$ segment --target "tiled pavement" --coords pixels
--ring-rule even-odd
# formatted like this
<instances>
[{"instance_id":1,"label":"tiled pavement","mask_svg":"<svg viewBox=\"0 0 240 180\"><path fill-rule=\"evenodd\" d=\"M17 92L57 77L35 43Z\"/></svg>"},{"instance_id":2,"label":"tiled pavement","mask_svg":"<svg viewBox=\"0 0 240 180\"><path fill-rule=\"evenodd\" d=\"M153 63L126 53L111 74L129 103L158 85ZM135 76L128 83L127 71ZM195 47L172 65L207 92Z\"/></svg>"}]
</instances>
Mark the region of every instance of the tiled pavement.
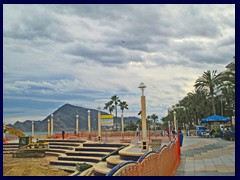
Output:
<instances>
[{"instance_id":1,"label":"tiled pavement","mask_svg":"<svg viewBox=\"0 0 240 180\"><path fill-rule=\"evenodd\" d=\"M235 142L223 140L219 138L210 138L192 137L184 136L183 142L183 146L181 149L182 152L181 157L180 164L174 176L235 176Z\"/></svg>"}]
</instances>

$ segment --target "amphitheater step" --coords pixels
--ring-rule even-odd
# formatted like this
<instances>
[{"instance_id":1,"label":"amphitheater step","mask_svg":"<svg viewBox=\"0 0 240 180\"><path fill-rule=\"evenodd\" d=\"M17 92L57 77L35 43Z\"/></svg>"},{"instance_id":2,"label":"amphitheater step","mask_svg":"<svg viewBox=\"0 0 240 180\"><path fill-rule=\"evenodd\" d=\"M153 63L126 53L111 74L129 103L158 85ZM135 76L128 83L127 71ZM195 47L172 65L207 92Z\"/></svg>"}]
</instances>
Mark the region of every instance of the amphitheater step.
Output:
<instances>
[{"instance_id":1,"label":"amphitheater step","mask_svg":"<svg viewBox=\"0 0 240 180\"><path fill-rule=\"evenodd\" d=\"M82 163L86 162L87 164L91 164L92 165L97 164L93 162L79 161L63 161L55 160L51 160L50 163L51 165L66 166L76 166L77 163Z\"/></svg>"},{"instance_id":2,"label":"amphitheater step","mask_svg":"<svg viewBox=\"0 0 240 180\"><path fill-rule=\"evenodd\" d=\"M54 156L58 157L64 155L64 153L55 152L51 152L47 151L45 152L46 156Z\"/></svg>"},{"instance_id":3,"label":"amphitheater step","mask_svg":"<svg viewBox=\"0 0 240 180\"><path fill-rule=\"evenodd\" d=\"M20 148L3 148L3 151L15 151L19 149Z\"/></svg>"},{"instance_id":4,"label":"amphitheater step","mask_svg":"<svg viewBox=\"0 0 240 180\"><path fill-rule=\"evenodd\" d=\"M112 168L113 168L117 165L121 163L127 161L125 160L120 159L120 155L113 155L111 156L106 159L107 165L107 167Z\"/></svg>"},{"instance_id":5,"label":"amphitheater step","mask_svg":"<svg viewBox=\"0 0 240 180\"><path fill-rule=\"evenodd\" d=\"M71 152L66 152L66 155L69 156L86 156L97 157L101 157L105 156L109 154L108 152L96 152L92 151L90 152L86 151L82 152L81 151L79 152L73 151Z\"/></svg>"},{"instance_id":6,"label":"amphitheater step","mask_svg":"<svg viewBox=\"0 0 240 180\"><path fill-rule=\"evenodd\" d=\"M96 164L93 166L94 171L94 175L97 176L104 176L112 169L108 167L107 166L107 162L100 162Z\"/></svg>"},{"instance_id":7,"label":"amphitheater step","mask_svg":"<svg viewBox=\"0 0 240 180\"><path fill-rule=\"evenodd\" d=\"M111 152L119 148L111 147L77 147L76 149L75 147L75 151L88 151L103 152Z\"/></svg>"},{"instance_id":8,"label":"amphitheater step","mask_svg":"<svg viewBox=\"0 0 240 180\"><path fill-rule=\"evenodd\" d=\"M109 143L106 144L102 143L83 143L83 147L113 147L118 148L122 146L125 146L127 144L119 144L113 143L115 144Z\"/></svg>"},{"instance_id":9,"label":"amphitheater step","mask_svg":"<svg viewBox=\"0 0 240 180\"><path fill-rule=\"evenodd\" d=\"M65 146L75 146L73 147L77 146L80 146L81 144L82 143L68 142L49 142L49 145L53 146L51 145Z\"/></svg>"},{"instance_id":10,"label":"amphitheater step","mask_svg":"<svg viewBox=\"0 0 240 180\"><path fill-rule=\"evenodd\" d=\"M64 153L68 150L64 149L58 149L49 148L49 149L45 151L47 152L55 152Z\"/></svg>"},{"instance_id":11,"label":"amphitheater step","mask_svg":"<svg viewBox=\"0 0 240 180\"><path fill-rule=\"evenodd\" d=\"M60 156L59 155L58 160L62 161L66 160L64 161L79 161L90 162L94 162L96 163L100 161L102 159L98 157L81 156L80 157L78 156L79 157L73 156Z\"/></svg>"},{"instance_id":12,"label":"amphitheater step","mask_svg":"<svg viewBox=\"0 0 240 180\"><path fill-rule=\"evenodd\" d=\"M73 150L74 148L70 146L66 146L54 145L49 145L49 148L58 149L64 149L69 150Z\"/></svg>"},{"instance_id":13,"label":"amphitheater step","mask_svg":"<svg viewBox=\"0 0 240 180\"><path fill-rule=\"evenodd\" d=\"M69 139L48 139L45 141L50 142L69 142L73 143L71 142L78 143L82 143L87 142L85 140L81 140Z\"/></svg>"}]
</instances>

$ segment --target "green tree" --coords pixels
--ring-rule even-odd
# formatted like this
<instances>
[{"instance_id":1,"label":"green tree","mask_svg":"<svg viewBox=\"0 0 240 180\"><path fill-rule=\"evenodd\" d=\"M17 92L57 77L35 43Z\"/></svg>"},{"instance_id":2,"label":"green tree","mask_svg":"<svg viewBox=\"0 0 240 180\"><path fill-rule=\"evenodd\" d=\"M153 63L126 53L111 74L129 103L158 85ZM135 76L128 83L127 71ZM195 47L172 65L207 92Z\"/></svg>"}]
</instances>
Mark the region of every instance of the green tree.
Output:
<instances>
[{"instance_id":1,"label":"green tree","mask_svg":"<svg viewBox=\"0 0 240 180\"><path fill-rule=\"evenodd\" d=\"M214 97L215 89L217 89L217 85L219 85L219 75L218 75L216 70L213 70L212 72L209 70L207 70L207 71L203 73L203 76L197 79L194 86L195 86L196 89L204 89L208 90L209 95L211 98L213 113L216 114L216 111Z\"/></svg>"},{"instance_id":2,"label":"green tree","mask_svg":"<svg viewBox=\"0 0 240 180\"><path fill-rule=\"evenodd\" d=\"M127 102L123 101L120 101L119 104L119 106L122 112L122 114L125 109L128 110L128 106Z\"/></svg>"},{"instance_id":3,"label":"green tree","mask_svg":"<svg viewBox=\"0 0 240 180\"><path fill-rule=\"evenodd\" d=\"M119 97L116 95L115 95L111 97L111 101L114 106L115 111L116 125L116 131L117 129L117 122L118 124L117 119L117 107L120 101Z\"/></svg>"},{"instance_id":4,"label":"green tree","mask_svg":"<svg viewBox=\"0 0 240 180\"><path fill-rule=\"evenodd\" d=\"M127 102L123 101L120 101L119 104L120 110L121 108L122 113L122 115L125 109L128 110L128 106ZM123 121L124 121L124 120L123 119Z\"/></svg>"},{"instance_id":5,"label":"green tree","mask_svg":"<svg viewBox=\"0 0 240 180\"><path fill-rule=\"evenodd\" d=\"M155 114L150 115L152 116L148 116L148 119L154 123L154 132L156 135L156 123L158 120L158 116Z\"/></svg>"},{"instance_id":6,"label":"green tree","mask_svg":"<svg viewBox=\"0 0 240 180\"><path fill-rule=\"evenodd\" d=\"M110 110L109 111L111 115L114 108L113 104L112 106L112 101L108 101L110 102L105 103L104 109Z\"/></svg>"}]
</instances>

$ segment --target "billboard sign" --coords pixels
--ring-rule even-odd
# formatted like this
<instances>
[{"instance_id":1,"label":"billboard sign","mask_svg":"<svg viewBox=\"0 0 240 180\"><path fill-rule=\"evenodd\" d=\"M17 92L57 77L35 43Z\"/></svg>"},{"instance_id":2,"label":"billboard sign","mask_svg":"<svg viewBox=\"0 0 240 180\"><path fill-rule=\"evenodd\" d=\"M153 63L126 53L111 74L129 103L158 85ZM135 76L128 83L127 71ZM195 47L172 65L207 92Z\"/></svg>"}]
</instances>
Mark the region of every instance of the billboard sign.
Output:
<instances>
[{"instance_id":1,"label":"billboard sign","mask_svg":"<svg viewBox=\"0 0 240 180\"><path fill-rule=\"evenodd\" d=\"M101 115L101 125L104 126L113 126L113 115Z\"/></svg>"}]
</instances>

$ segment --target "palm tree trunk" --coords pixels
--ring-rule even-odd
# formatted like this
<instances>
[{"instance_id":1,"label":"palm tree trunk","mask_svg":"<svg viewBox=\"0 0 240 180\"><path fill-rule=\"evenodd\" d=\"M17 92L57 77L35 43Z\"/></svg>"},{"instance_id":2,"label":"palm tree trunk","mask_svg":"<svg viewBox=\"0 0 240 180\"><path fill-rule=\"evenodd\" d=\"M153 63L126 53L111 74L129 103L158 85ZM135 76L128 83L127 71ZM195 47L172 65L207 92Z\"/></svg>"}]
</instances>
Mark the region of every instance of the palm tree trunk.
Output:
<instances>
[{"instance_id":1,"label":"palm tree trunk","mask_svg":"<svg viewBox=\"0 0 240 180\"><path fill-rule=\"evenodd\" d=\"M118 130L117 126L118 124L117 120L118 122L117 117L117 106L115 104L115 111L116 123L116 132Z\"/></svg>"},{"instance_id":2,"label":"palm tree trunk","mask_svg":"<svg viewBox=\"0 0 240 180\"><path fill-rule=\"evenodd\" d=\"M215 116L216 114L215 102L213 94L211 94L212 102L213 112Z\"/></svg>"}]
</instances>

